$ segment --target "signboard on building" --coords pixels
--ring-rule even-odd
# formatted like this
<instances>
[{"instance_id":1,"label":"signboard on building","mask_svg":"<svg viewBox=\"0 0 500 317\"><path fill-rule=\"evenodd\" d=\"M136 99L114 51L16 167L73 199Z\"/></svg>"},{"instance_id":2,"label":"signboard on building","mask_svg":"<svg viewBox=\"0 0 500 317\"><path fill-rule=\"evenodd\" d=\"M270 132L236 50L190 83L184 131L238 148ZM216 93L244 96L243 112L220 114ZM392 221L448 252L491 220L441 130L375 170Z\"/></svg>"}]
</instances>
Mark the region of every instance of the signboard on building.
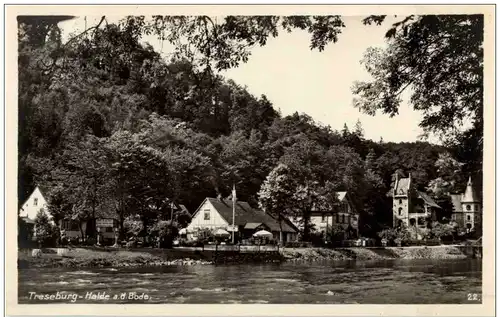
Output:
<instances>
[{"instance_id":1,"label":"signboard on building","mask_svg":"<svg viewBox=\"0 0 500 317\"><path fill-rule=\"evenodd\" d=\"M235 226L231 225L228 225L227 230L229 232L234 232L232 231L237 232L238 232L238 226L234 225Z\"/></svg>"},{"instance_id":2,"label":"signboard on building","mask_svg":"<svg viewBox=\"0 0 500 317\"><path fill-rule=\"evenodd\" d=\"M99 227L114 227L114 219L96 219L96 226Z\"/></svg>"}]
</instances>

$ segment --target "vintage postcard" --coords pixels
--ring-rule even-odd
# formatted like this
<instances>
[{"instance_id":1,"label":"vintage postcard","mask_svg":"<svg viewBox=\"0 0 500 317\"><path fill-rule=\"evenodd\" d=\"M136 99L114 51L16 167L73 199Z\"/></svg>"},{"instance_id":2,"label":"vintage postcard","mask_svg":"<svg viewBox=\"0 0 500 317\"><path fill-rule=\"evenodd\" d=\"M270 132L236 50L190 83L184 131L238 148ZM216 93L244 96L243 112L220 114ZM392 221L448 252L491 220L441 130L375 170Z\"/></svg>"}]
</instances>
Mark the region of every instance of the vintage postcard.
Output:
<instances>
[{"instance_id":1,"label":"vintage postcard","mask_svg":"<svg viewBox=\"0 0 500 317\"><path fill-rule=\"evenodd\" d=\"M493 316L495 300L494 109L494 5L356 5L163 5L149 6L87 5L56 5L24 6L6 5L6 185L6 279L7 315L90 315L253 316L422 315Z\"/></svg>"}]
</instances>

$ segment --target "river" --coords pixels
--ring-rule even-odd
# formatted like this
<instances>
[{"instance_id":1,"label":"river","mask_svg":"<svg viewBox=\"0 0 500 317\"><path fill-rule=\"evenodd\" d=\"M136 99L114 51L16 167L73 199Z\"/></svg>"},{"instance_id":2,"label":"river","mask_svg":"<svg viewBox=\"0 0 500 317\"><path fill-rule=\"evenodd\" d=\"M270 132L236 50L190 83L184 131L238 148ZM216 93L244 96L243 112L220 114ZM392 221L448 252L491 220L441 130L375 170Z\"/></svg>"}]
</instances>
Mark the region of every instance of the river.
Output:
<instances>
[{"instance_id":1,"label":"river","mask_svg":"<svg viewBox=\"0 0 500 317\"><path fill-rule=\"evenodd\" d=\"M331 304L476 304L480 303L482 267L480 260L465 259L463 260L395 260L364 262L357 261L322 263L287 263L277 264L216 266L212 265L126 268L81 268L75 269L61 268L19 269L19 303L54 303L58 302L95 303L218 303ZM478 294L479 301L471 301L467 294ZM39 295L54 295L53 298L42 299ZM91 299L92 295L101 297Z\"/></svg>"}]
</instances>

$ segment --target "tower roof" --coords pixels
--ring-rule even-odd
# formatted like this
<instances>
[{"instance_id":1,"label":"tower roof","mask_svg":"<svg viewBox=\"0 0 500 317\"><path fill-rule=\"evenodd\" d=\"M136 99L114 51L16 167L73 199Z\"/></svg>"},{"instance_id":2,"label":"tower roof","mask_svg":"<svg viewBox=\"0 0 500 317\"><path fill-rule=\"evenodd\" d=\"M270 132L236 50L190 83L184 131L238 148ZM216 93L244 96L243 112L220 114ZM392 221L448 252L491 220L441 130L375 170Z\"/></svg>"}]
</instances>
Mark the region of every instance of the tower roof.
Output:
<instances>
[{"instance_id":1,"label":"tower roof","mask_svg":"<svg viewBox=\"0 0 500 317\"><path fill-rule=\"evenodd\" d=\"M480 202L480 200L475 191L473 187L473 184L470 176L469 178L465 192L462 196L462 203L469 203Z\"/></svg>"}]
</instances>

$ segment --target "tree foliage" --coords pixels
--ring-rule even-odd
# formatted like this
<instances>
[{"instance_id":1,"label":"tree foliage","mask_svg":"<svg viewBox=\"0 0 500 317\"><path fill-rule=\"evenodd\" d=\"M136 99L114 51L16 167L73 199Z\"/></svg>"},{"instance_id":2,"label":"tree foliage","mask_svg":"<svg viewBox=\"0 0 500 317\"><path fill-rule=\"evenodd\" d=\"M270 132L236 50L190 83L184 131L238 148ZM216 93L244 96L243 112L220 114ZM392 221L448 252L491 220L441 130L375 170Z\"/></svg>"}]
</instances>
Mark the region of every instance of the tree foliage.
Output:
<instances>
[{"instance_id":1,"label":"tree foliage","mask_svg":"<svg viewBox=\"0 0 500 317\"><path fill-rule=\"evenodd\" d=\"M203 16L190 17L159 16L151 18L128 17L116 24L108 23L105 16L95 25L63 42L56 18L19 18L19 199L21 204L37 183L49 186L49 210L55 219L93 220L101 213L113 212L118 215L123 235L129 228L127 216L137 216L141 223L134 235L145 234L158 221L170 220L171 204L185 204L189 210L195 210L205 197L227 196L235 183L239 199L262 207L278 217L300 214L308 223L311 209L330 211L337 203L334 191L349 191L361 215L362 234L372 235L390 221L391 202L385 195L391 187L393 171L411 172L418 189L425 190L432 180L440 178L459 187L465 182L452 176L457 162L463 162L462 171L477 174L481 169L474 141L482 134L480 110L483 102L472 102L474 96L483 92L475 88L477 67L481 67L481 49L475 45L481 39L470 32L482 22L474 17L414 17L397 26L391 37L388 50L370 53L366 64L376 79L372 86L359 86L360 106L368 112L380 108L390 114L397 114L398 100L397 92L407 84L417 86L413 100L415 108L427 111L423 126L430 131L447 130L456 118L473 117L473 129L443 146L436 146L425 142L405 143L374 142L365 138L361 123L338 130L320 124L301 112L282 117L266 96L254 96L245 88L219 75L217 71L234 67L248 59L252 47L265 44L280 33L300 29L311 33L311 49L323 50L327 43L334 42L344 26L339 16L280 17L268 16L211 18ZM170 60L163 59L150 45L140 43L143 34L156 34L173 45L175 53ZM379 91L388 103L367 103ZM445 55L430 67L422 67L423 61L435 60L440 52ZM457 44L458 60L451 59L451 48ZM441 119L435 119L432 109L437 109ZM173 221L180 222L181 214L174 214ZM475 63L468 55L478 55ZM453 98L448 91L459 91ZM459 61L468 67L457 68Z\"/></svg>"}]
</instances>

